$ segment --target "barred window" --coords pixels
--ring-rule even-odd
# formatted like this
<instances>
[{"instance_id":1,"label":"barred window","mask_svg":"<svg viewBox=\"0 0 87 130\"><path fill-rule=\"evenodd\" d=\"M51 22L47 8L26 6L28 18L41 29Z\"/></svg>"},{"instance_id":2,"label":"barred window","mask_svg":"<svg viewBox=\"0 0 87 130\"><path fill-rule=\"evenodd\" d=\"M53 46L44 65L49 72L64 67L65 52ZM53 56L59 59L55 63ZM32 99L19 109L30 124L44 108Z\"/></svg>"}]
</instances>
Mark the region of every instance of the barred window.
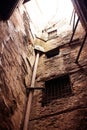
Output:
<instances>
[{"instance_id":1,"label":"barred window","mask_svg":"<svg viewBox=\"0 0 87 130\"><path fill-rule=\"evenodd\" d=\"M52 100L57 99L64 98L68 96L72 95L72 91L70 81L69 75L64 75L64 76L57 78L49 80L45 82L45 90L43 92L42 106L44 106L51 102Z\"/></svg>"}]
</instances>

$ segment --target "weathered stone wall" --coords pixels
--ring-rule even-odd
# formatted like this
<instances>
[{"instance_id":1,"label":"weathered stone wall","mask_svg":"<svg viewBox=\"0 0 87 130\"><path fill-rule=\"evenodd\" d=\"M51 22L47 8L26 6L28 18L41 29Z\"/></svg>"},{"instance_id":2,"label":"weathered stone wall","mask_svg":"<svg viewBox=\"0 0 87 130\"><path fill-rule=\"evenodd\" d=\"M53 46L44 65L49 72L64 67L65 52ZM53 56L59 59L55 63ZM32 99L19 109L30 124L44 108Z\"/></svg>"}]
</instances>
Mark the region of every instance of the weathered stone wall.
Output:
<instances>
[{"instance_id":1,"label":"weathered stone wall","mask_svg":"<svg viewBox=\"0 0 87 130\"><path fill-rule=\"evenodd\" d=\"M25 9L23 5L20 5L14 12L10 19L6 21L0 21L0 130L17 130L21 129L25 112L26 98L26 87L30 85L31 78L33 65L34 63L34 57L33 44L31 43L30 36L29 25L29 21L26 10Z\"/></svg>"},{"instance_id":2,"label":"weathered stone wall","mask_svg":"<svg viewBox=\"0 0 87 130\"><path fill-rule=\"evenodd\" d=\"M47 44L48 48L59 46L60 53L56 56L49 59L48 60L44 54L40 59L37 75L37 79L36 86L43 86L44 88L44 83L46 80L60 76L64 74L69 74L70 76L71 85L72 89L72 96L55 100L53 100L48 104L45 106L43 108L41 104L42 100L42 91L40 90L35 91L33 100L32 107L30 122L29 124L30 130L86 130L87 128L87 54L86 52L87 48L87 44L85 44L79 60L79 64L76 64L75 62L76 56L77 58L78 51L81 45L82 36L84 35L84 32L82 28L79 28L76 35L75 36L80 38L80 40L76 42L72 43L71 47L70 45L69 47L69 41L71 36L71 32L66 32L62 34L58 38L48 41L49 42L44 44Z\"/></svg>"}]
</instances>

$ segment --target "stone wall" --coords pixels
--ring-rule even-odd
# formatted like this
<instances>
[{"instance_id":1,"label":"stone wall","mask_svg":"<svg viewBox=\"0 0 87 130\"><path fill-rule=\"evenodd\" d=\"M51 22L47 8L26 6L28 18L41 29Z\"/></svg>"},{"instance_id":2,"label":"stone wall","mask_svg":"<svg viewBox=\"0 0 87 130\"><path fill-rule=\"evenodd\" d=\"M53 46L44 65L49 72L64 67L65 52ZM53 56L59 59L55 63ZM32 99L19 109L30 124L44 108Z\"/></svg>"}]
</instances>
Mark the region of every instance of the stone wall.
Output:
<instances>
[{"instance_id":1,"label":"stone wall","mask_svg":"<svg viewBox=\"0 0 87 130\"><path fill-rule=\"evenodd\" d=\"M0 130L18 130L22 128L23 120L25 112L26 98L26 87L30 85L31 78L32 74L32 70L34 62L34 56L33 45L30 38L31 38L31 36L29 26L29 19L27 15L27 13L23 5L19 5L21 6L17 7L12 15L9 20L5 21L0 21Z\"/></svg>"},{"instance_id":2,"label":"stone wall","mask_svg":"<svg viewBox=\"0 0 87 130\"><path fill-rule=\"evenodd\" d=\"M72 96L69 96L65 98L61 98L59 99L53 100L49 103L43 107L42 104L42 96L43 92L40 90L35 91L33 99L31 115L29 126L30 130L86 130L87 128L87 55L86 51L87 47L87 44L85 44L79 60L79 62L77 65L75 62L79 49L81 45L82 38L84 33L83 29L79 27L79 29L76 34L75 37L78 38L79 36L79 40L76 41L78 42L73 42L71 46L69 44L70 39L71 35L71 31L67 32L67 31L62 34L58 37L49 41L46 43L44 44L47 44L48 48L52 48L51 49L57 46L58 47L59 46L60 53L56 56L49 59L45 56L46 55L41 56L38 69L37 75L36 86L42 87L41 86L45 87L45 81L56 77L60 77L60 76L65 74L69 74L70 78L71 85L72 91Z\"/></svg>"}]
</instances>

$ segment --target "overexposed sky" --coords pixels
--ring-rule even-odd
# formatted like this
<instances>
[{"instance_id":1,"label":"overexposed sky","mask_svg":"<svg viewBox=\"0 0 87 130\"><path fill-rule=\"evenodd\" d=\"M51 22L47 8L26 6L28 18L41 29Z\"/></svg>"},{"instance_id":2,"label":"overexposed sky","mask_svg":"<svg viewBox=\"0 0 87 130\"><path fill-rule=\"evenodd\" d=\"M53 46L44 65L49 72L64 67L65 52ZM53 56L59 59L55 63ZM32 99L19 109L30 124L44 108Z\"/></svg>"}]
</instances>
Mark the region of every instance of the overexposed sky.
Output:
<instances>
[{"instance_id":1,"label":"overexposed sky","mask_svg":"<svg viewBox=\"0 0 87 130\"><path fill-rule=\"evenodd\" d=\"M39 30L44 29L45 26L51 22L55 22L61 20L59 19L64 19L66 18L70 20L70 19L72 12L73 8L72 5L71 0L32 0L30 1L25 4L28 11L31 19L36 28L41 29Z\"/></svg>"}]
</instances>

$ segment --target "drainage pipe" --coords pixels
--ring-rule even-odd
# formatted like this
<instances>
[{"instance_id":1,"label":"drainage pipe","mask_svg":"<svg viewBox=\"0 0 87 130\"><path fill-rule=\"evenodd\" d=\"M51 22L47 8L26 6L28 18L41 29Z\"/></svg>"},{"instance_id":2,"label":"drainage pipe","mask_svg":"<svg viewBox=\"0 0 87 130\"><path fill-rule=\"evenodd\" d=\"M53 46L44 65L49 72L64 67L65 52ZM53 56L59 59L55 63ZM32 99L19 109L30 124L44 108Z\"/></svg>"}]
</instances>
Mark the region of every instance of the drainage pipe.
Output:
<instances>
[{"instance_id":1,"label":"drainage pipe","mask_svg":"<svg viewBox=\"0 0 87 130\"><path fill-rule=\"evenodd\" d=\"M27 102L27 106L26 110L24 123L23 130L30 130L28 128L30 115L31 106L33 94L34 94L34 90L33 90L29 92L28 101ZM39 58L41 51L42 50L37 51L39 50L36 50L36 56L35 61L34 68L32 76L31 85L30 87L34 87L35 85L35 81L37 69Z\"/></svg>"}]
</instances>

